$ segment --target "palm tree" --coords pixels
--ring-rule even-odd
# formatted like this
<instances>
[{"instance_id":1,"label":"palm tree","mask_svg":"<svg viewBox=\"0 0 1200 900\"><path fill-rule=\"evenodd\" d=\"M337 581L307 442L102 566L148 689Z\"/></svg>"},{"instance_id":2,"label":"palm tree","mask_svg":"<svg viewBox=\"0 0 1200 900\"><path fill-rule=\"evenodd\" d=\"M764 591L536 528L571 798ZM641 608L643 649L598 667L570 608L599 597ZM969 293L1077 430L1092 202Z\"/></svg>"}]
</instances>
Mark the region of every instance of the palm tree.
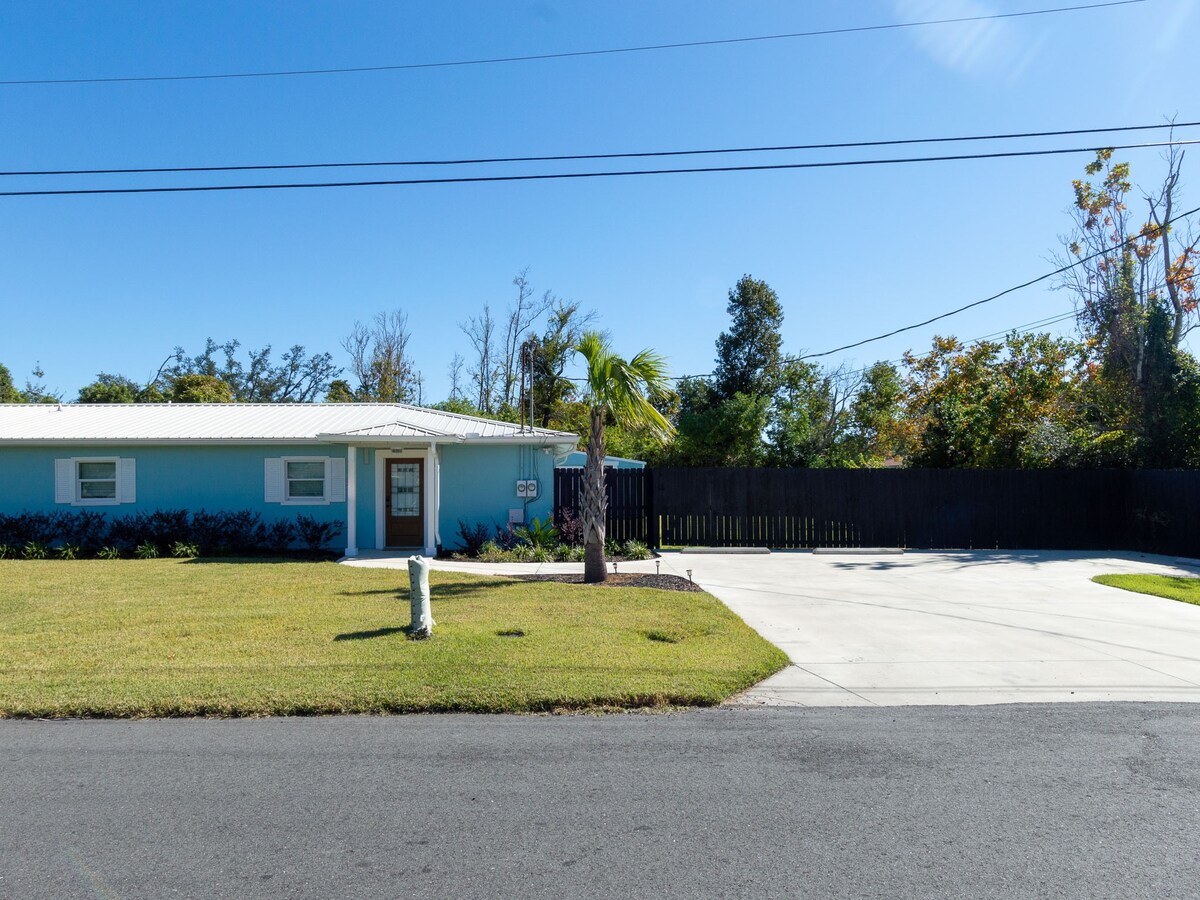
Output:
<instances>
[{"instance_id":1,"label":"palm tree","mask_svg":"<svg viewBox=\"0 0 1200 900\"><path fill-rule=\"evenodd\" d=\"M584 401L589 407L589 435L581 501L581 514L584 536L585 558L584 582L590 583L603 582L606 578L604 551L606 507L604 464L605 453L604 430L607 419L619 427L646 431L654 438L665 443L674 435L674 427L654 405L672 394L664 357L647 349L627 360L615 355L603 334L589 330L582 335L573 349L586 363Z\"/></svg>"}]
</instances>

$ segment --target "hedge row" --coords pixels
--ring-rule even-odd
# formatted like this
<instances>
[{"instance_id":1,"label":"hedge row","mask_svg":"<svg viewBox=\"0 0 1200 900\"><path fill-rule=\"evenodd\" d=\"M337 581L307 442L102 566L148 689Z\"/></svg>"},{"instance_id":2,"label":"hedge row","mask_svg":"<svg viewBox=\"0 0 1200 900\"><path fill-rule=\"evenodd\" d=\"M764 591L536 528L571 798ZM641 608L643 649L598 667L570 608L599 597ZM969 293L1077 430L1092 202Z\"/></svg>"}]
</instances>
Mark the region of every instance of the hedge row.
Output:
<instances>
[{"instance_id":1,"label":"hedge row","mask_svg":"<svg viewBox=\"0 0 1200 900\"><path fill-rule=\"evenodd\" d=\"M25 512L14 515L0 514L0 547L18 552L27 547L44 548L69 548L79 555L93 555L108 547L128 554L146 546L165 551L177 546L193 547L196 555L215 556L252 555L286 552L298 546L316 554L342 533L342 523L321 521L302 513L292 520L284 519L264 522L260 513L248 510L223 512L160 510L111 517L104 513L90 510L73 511Z\"/></svg>"}]
</instances>

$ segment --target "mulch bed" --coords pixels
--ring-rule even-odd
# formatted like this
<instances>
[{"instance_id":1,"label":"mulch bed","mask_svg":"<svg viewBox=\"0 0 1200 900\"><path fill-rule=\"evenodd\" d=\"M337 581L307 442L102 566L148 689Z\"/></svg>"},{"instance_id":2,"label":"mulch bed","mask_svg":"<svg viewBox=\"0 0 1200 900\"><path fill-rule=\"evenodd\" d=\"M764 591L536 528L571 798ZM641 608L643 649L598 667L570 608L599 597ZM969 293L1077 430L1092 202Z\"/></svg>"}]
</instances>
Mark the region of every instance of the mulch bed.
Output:
<instances>
[{"instance_id":1,"label":"mulch bed","mask_svg":"<svg viewBox=\"0 0 1200 900\"><path fill-rule=\"evenodd\" d=\"M673 575L646 573L608 573L606 581L594 585L602 587L633 587L690 592L701 592L702 588L685 578ZM582 574L542 574L518 576L519 580L580 584L584 583Z\"/></svg>"}]
</instances>

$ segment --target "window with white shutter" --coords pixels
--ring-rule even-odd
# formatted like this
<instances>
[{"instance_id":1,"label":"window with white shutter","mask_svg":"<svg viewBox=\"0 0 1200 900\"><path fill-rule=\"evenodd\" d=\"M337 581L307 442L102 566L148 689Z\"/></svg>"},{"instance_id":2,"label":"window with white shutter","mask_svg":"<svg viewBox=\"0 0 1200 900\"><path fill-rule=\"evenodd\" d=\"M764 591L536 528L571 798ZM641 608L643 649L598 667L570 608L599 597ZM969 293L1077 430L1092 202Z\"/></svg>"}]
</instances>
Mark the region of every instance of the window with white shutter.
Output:
<instances>
[{"instance_id":1,"label":"window with white shutter","mask_svg":"<svg viewBox=\"0 0 1200 900\"><path fill-rule=\"evenodd\" d=\"M265 460L265 481L264 502L286 505L327 505L332 502L345 502L346 478L345 460L325 457L296 457L269 458Z\"/></svg>"},{"instance_id":2,"label":"window with white shutter","mask_svg":"<svg viewBox=\"0 0 1200 900\"><path fill-rule=\"evenodd\" d=\"M101 506L136 503L136 462L134 458L108 457L76 457L55 460L55 503L79 506Z\"/></svg>"}]
</instances>

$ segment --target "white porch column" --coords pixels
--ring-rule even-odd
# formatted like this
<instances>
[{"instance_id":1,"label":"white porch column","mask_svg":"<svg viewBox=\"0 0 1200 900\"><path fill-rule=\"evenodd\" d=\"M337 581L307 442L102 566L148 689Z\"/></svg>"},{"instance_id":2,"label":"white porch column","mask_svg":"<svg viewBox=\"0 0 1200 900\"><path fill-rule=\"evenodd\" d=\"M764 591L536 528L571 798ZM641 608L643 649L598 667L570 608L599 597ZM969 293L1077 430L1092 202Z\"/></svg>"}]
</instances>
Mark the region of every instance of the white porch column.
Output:
<instances>
[{"instance_id":1,"label":"white porch column","mask_svg":"<svg viewBox=\"0 0 1200 900\"><path fill-rule=\"evenodd\" d=\"M358 555L356 528L357 524L357 506L356 502L357 484L356 466L357 460L356 446L347 446L347 462L346 471L347 475L346 494L346 526L347 546L345 552L346 557L354 557Z\"/></svg>"},{"instance_id":2,"label":"white porch column","mask_svg":"<svg viewBox=\"0 0 1200 900\"><path fill-rule=\"evenodd\" d=\"M437 456L435 443L431 441L425 450L424 465L425 474L424 497L426 514L425 521L424 551L426 556L433 557L436 553L436 548L438 541L438 488L439 478L437 470Z\"/></svg>"}]
</instances>

